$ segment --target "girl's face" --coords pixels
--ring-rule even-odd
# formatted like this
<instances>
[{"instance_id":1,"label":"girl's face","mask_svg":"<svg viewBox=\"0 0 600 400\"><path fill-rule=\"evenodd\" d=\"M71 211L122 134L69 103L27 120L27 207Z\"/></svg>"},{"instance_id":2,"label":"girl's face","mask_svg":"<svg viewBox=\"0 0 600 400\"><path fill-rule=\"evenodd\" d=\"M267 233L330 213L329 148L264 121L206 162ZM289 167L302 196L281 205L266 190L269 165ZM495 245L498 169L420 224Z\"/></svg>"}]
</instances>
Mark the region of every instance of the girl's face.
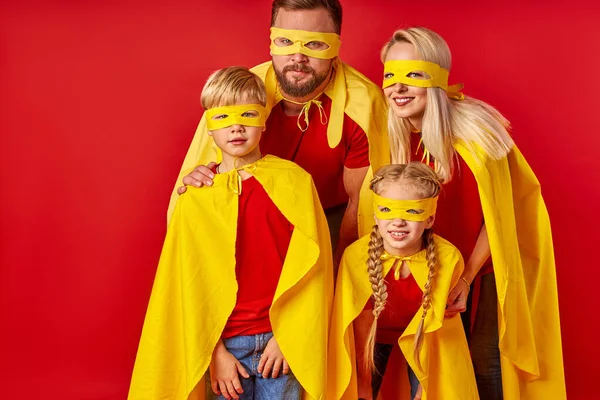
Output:
<instances>
[{"instance_id":1,"label":"girl's face","mask_svg":"<svg viewBox=\"0 0 600 400\"><path fill-rule=\"evenodd\" d=\"M423 246L423 242L422 237L425 229L431 228L434 222L435 216L431 216L425 221L420 222L414 221L409 221L398 218L394 219L379 219L375 218L380 233L383 239L385 251L394 256L410 256L422 250ZM379 196L397 200L416 200L421 199L413 189L406 185L395 182L385 185Z\"/></svg>"},{"instance_id":2,"label":"girl's face","mask_svg":"<svg viewBox=\"0 0 600 400\"><path fill-rule=\"evenodd\" d=\"M407 118L415 128L420 129L422 120L426 107L427 93L427 89L419 87L406 85L402 83L395 84L384 89L384 93L393 112L399 118ZM416 53L413 45L406 42L397 42L388 51L385 61L396 60L421 60ZM416 71L409 74L411 78L428 78L427 73Z\"/></svg>"}]
</instances>

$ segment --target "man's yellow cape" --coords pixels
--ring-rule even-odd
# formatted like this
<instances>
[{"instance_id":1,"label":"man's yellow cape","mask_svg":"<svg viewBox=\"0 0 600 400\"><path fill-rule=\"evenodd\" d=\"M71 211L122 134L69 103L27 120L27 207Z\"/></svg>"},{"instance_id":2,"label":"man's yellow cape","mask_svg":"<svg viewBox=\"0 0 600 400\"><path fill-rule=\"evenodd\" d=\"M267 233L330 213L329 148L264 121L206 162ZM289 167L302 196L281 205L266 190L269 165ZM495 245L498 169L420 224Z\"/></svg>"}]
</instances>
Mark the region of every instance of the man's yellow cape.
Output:
<instances>
[{"instance_id":1,"label":"man's yellow cape","mask_svg":"<svg viewBox=\"0 0 600 400\"><path fill-rule=\"evenodd\" d=\"M236 303L235 249L239 187L237 171L215 176L213 188L190 188L180 197L167 232L143 328L129 393L128 400L169 400L203 399L205 395L204 375L209 365L213 350ZM331 247L327 223L310 175L293 163L273 156L267 156L255 163L241 167L257 179L273 202L294 227L290 244L270 311L270 318L274 335L282 352L309 399L323 399L326 386L326 358L330 311L333 298L333 276Z\"/></svg>"},{"instance_id":2,"label":"man's yellow cape","mask_svg":"<svg viewBox=\"0 0 600 400\"><path fill-rule=\"evenodd\" d=\"M333 65L336 73L323 93L333 101L328 119L328 142L331 148L337 147L341 139L344 115L345 113L365 131L369 141L369 157L372 170L376 170L390 161L387 128L387 103L380 88L359 72L336 58ZM170 218L178 198L177 188L182 186L182 178L188 174L198 165L205 165L212 161L220 161L220 152L207 132L205 117L203 115L184 161L171 196L168 214ZM271 62L267 62L250 69L265 82L267 94L267 103L266 108L268 113L283 97L278 89L277 80ZM359 203L359 216L372 214L372 203L368 202L364 204ZM285 132L281 132L282 140L285 140ZM369 172L367 178L373 175Z\"/></svg>"},{"instance_id":3,"label":"man's yellow cape","mask_svg":"<svg viewBox=\"0 0 600 400\"><path fill-rule=\"evenodd\" d=\"M399 339L399 346L423 387L423 399L466 400L479 399L467 342L460 316L456 315L452 318L444 319L445 308L449 292L459 280L464 268L464 263L460 252L451 244L438 236L434 236L439 261L432 287L432 303L425 320L423 346L420 355L423 371L417 368L413 354L413 343L423 310L419 310ZM338 275L329 343L329 372L328 399L335 400L341 399L354 400L358 398L357 389L356 355L353 328L353 321L361 313L372 294L367 267L369 236L364 236L346 249ZM428 272L427 260L424 252L419 252L409 262L409 267L419 287L423 290L427 280ZM394 264L394 258L383 261L384 275L385 277ZM388 370L385 374L397 372ZM398 375L395 380L403 378Z\"/></svg>"},{"instance_id":4,"label":"man's yellow cape","mask_svg":"<svg viewBox=\"0 0 600 400\"><path fill-rule=\"evenodd\" d=\"M491 250L498 296L499 343L501 360L504 399L548 400L566 399L560 327L556 274L550 223L548 213L542 197L539 183L530 167L516 146L502 160L493 160L482 151L462 143L457 143L454 148L467 164L476 178Z\"/></svg>"}]
</instances>

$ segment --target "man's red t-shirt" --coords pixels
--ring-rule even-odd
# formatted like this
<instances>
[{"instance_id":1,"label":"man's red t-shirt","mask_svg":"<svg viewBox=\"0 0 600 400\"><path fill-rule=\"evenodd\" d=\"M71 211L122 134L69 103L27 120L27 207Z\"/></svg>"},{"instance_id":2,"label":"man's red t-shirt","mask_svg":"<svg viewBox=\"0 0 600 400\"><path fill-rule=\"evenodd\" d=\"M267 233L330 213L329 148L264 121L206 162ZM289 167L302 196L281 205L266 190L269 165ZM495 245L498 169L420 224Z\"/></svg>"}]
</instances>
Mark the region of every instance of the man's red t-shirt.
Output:
<instances>
[{"instance_id":1,"label":"man's red t-shirt","mask_svg":"<svg viewBox=\"0 0 600 400\"><path fill-rule=\"evenodd\" d=\"M484 222L483 212L476 179L465 161L457 153L455 161L454 172L452 180L443 186L439 197L434 228L437 233L458 248L466 262L469 260ZM423 156L423 145L419 146L421 137L419 133L411 133L412 160L421 161ZM491 256L480 270L479 274L493 273ZM429 166L434 167L432 159Z\"/></svg>"},{"instance_id":2,"label":"man's red t-shirt","mask_svg":"<svg viewBox=\"0 0 600 400\"><path fill-rule=\"evenodd\" d=\"M260 148L263 154L271 154L296 163L312 175L322 205L325 210L349 202L343 183L343 174L344 168L361 168L369 165L369 154L368 139L361 127L345 114L344 118L342 138L338 146L332 149L328 146L327 135L327 123L323 124L329 117L331 106L331 100L323 94L320 98L324 111L324 120L322 121L318 107L312 103L309 112L309 125L306 131L302 132L298 126L298 116L286 116L280 103L273 108L266 122L266 129L261 139ZM305 125L304 119L301 115L301 125Z\"/></svg>"},{"instance_id":3,"label":"man's red t-shirt","mask_svg":"<svg viewBox=\"0 0 600 400\"><path fill-rule=\"evenodd\" d=\"M268 196L263 187L255 178L251 177L242 182L242 191L239 197L239 209L236 242L236 278L238 285L237 299L235 307L228 320L222 334L222 338L244 335L251 335L269 332L272 330L269 317L269 312L279 280L282 268L288 249L294 227L283 215Z\"/></svg>"}]
</instances>

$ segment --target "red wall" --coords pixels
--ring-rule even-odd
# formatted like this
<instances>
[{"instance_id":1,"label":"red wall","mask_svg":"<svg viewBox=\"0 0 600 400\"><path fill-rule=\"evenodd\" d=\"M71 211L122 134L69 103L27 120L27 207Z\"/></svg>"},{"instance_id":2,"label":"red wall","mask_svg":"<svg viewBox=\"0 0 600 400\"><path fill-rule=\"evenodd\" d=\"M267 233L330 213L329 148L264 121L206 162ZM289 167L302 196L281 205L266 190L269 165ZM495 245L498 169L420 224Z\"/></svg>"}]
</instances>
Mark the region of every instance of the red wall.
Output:
<instances>
[{"instance_id":1,"label":"red wall","mask_svg":"<svg viewBox=\"0 0 600 400\"><path fill-rule=\"evenodd\" d=\"M7 399L125 399L146 305L165 232L165 215L170 191L201 113L198 96L210 71L231 64L253 65L268 59L269 1L23 1L3 1L0 10L1 151L2 201L0 360L2 364L0 397ZM446 37L455 58L452 81L466 82L466 93L496 105L514 124L514 137L541 180L554 228L568 391L571 399L590 399L599 357L596 282L600 275L594 255L599 237L594 207L600 205L599 121L597 115L600 15L597 7L578 0L566 2L545 1L536 6L521 5L522 1L507 0L498 5L482 5L488 2L442 1L411 2L346 0L345 5L342 58L377 82L381 76L378 49L397 27L424 24Z\"/></svg>"}]
</instances>

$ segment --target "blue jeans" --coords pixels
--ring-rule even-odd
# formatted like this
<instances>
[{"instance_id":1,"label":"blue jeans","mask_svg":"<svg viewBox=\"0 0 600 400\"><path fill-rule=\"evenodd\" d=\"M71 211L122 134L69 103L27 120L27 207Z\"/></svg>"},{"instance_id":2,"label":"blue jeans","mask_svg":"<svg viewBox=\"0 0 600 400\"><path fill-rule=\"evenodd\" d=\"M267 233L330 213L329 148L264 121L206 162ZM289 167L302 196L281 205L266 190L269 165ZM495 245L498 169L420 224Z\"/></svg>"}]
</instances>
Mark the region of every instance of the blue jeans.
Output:
<instances>
[{"instance_id":1,"label":"blue jeans","mask_svg":"<svg viewBox=\"0 0 600 400\"><path fill-rule=\"evenodd\" d=\"M264 378L258 373L257 369L261 356L273 334L271 332L267 333L247 336L238 336L223 340L224 346L243 366L251 377L245 378L239 376L244 393L238 397L242 400L297 400L301 399L302 389L298 381L291 371L284 375L280 371L280 375L276 378ZM207 380L207 399L226 399L222 395L216 396L212 391L210 384L210 380Z\"/></svg>"},{"instance_id":2,"label":"blue jeans","mask_svg":"<svg viewBox=\"0 0 600 400\"><path fill-rule=\"evenodd\" d=\"M374 362L376 370L372 375L372 381L373 399L376 399L382 383L390 355L395 345L389 344L384 344L376 343L374 353ZM411 398L414 398L417 392L419 384L419 381L410 366L407 366L408 370L408 374L411 390Z\"/></svg>"},{"instance_id":3,"label":"blue jeans","mask_svg":"<svg viewBox=\"0 0 600 400\"><path fill-rule=\"evenodd\" d=\"M470 339L470 349L480 398L483 400L503 400L503 394L499 345L497 298L497 291L495 283L495 277L493 273L481 276L481 286L476 315Z\"/></svg>"}]
</instances>

